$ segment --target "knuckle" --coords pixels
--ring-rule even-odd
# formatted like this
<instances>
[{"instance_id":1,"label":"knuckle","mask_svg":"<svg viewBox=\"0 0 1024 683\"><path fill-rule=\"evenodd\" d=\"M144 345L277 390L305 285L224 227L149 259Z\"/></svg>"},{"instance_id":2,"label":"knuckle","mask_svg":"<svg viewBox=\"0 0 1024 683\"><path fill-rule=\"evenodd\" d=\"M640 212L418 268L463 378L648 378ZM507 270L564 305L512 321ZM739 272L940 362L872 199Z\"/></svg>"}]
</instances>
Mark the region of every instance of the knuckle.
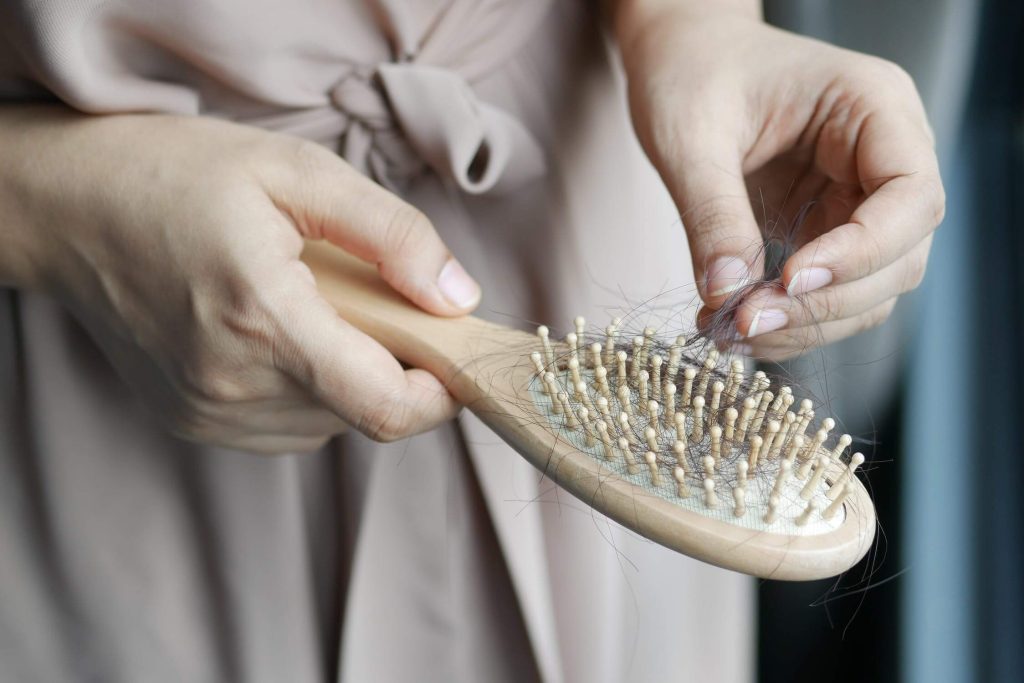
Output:
<instances>
[{"instance_id":1,"label":"knuckle","mask_svg":"<svg viewBox=\"0 0 1024 683\"><path fill-rule=\"evenodd\" d=\"M200 364L186 371L186 384L194 398L203 403L212 404L224 404L240 402L248 398L249 393L243 382L239 381L235 374L227 371L215 364Z\"/></svg>"},{"instance_id":2,"label":"knuckle","mask_svg":"<svg viewBox=\"0 0 1024 683\"><path fill-rule=\"evenodd\" d=\"M923 281L926 273L927 265L927 260L926 256L912 256L908 259L907 270L905 276L904 284L901 291L904 293L917 288Z\"/></svg>"},{"instance_id":3,"label":"knuckle","mask_svg":"<svg viewBox=\"0 0 1024 683\"><path fill-rule=\"evenodd\" d=\"M361 415L356 425L357 429L365 434L374 441L388 443L399 440L409 435L409 413L407 407L395 397L391 396L375 402Z\"/></svg>"},{"instance_id":4,"label":"knuckle","mask_svg":"<svg viewBox=\"0 0 1024 683\"><path fill-rule=\"evenodd\" d=\"M894 297L864 315L861 321L858 332L863 332L879 326L889 319L895 307L897 299Z\"/></svg>"},{"instance_id":5,"label":"knuckle","mask_svg":"<svg viewBox=\"0 0 1024 683\"><path fill-rule=\"evenodd\" d=\"M932 226L937 228L943 221L946 214L946 193L941 180L936 179L932 202L931 204L932 212Z\"/></svg>"},{"instance_id":6,"label":"knuckle","mask_svg":"<svg viewBox=\"0 0 1024 683\"><path fill-rule=\"evenodd\" d=\"M845 308L842 293L835 287L826 287L818 292L814 293L813 322L823 322L837 319L843 317L844 309Z\"/></svg>"},{"instance_id":7,"label":"knuckle","mask_svg":"<svg viewBox=\"0 0 1024 683\"><path fill-rule=\"evenodd\" d=\"M432 229L426 216L419 210L404 202L399 201L389 208L383 222L384 230L384 243L387 253L396 254L409 253L417 248L421 239Z\"/></svg>"},{"instance_id":8,"label":"knuckle","mask_svg":"<svg viewBox=\"0 0 1024 683\"><path fill-rule=\"evenodd\" d=\"M299 140L293 141L288 158L291 165L302 177L315 177L322 172L325 167L333 166L336 161L336 157L320 144L307 140Z\"/></svg>"}]
</instances>

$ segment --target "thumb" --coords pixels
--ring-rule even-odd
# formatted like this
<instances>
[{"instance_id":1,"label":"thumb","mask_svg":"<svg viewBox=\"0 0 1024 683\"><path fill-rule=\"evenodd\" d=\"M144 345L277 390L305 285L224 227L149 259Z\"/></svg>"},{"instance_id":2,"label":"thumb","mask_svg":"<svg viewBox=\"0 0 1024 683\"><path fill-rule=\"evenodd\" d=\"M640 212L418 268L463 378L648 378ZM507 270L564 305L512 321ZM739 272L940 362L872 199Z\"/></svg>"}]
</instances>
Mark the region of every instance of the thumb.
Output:
<instances>
[{"instance_id":1,"label":"thumb","mask_svg":"<svg viewBox=\"0 0 1024 683\"><path fill-rule=\"evenodd\" d=\"M425 310L436 315L453 316L467 314L477 306L481 297L481 288L451 253L425 215L417 209L353 169L328 151L317 149L310 151L311 163L303 163L313 171L300 174L288 187L288 200L282 208L289 212L303 236L309 239L325 239L377 267L382 278L408 299Z\"/></svg>"},{"instance_id":2,"label":"thumb","mask_svg":"<svg viewBox=\"0 0 1024 683\"><path fill-rule=\"evenodd\" d=\"M731 294L745 285L760 278L763 272L762 235L754 217L743 176L742 165L735 144L705 140L696 147L680 151L668 171L667 184L680 213L690 248L695 279L702 299L712 310L721 307Z\"/></svg>"}]
</instances>

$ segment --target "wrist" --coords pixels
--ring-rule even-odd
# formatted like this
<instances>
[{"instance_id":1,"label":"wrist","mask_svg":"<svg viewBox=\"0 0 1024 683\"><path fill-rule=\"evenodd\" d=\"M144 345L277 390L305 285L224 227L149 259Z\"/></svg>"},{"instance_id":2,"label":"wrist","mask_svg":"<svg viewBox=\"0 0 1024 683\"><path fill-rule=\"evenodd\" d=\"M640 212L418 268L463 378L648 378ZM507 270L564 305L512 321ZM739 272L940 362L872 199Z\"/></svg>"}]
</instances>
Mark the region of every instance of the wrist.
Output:
<instances>
[{"instance_id":1,"label":"wrist","mask_svg":"<svg viewBox=\"0 0 1024 683\"><path fill-rule=\"evenodd\" d=\"M670 15L676 20L682 19L697 22L701 20L731 16L752 21L763 21L762 0L608 0L606 7L613 34L621 52L626 56L637 42L654 27L659 25Z\"/></svg>"}]
</instances>

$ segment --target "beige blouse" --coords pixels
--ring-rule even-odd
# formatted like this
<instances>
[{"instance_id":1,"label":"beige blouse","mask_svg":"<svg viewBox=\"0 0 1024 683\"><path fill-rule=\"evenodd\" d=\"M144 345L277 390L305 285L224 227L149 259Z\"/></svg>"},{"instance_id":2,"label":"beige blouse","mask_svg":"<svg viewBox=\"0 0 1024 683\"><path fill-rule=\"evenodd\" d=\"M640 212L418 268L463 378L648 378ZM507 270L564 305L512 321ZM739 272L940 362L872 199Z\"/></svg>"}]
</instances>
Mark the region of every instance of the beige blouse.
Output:
<instances>
[{"instance_id":1,"label":"beige blouse","mask_svg":"<svg viewBox=\"0 0 1024 683\"><path fill-rule=\"evenodd\" d=\"M752 677L752 582L672 553L627 532L553 485L471 416L401 443L384 446L350 434L318 453L261 457L185 443L167 435L137 402L73 318L41 293L3 291L0 302L0 681L564 681L745 681ZM597 323L662 291L673 316L689 320L694 298L688 254L676 213L631 133L621 86L590 4L581 0L61 0L11 0L0 4L0 97L12 102L52 97L85 112L159 111L222 117L317 140L427 212L447 243L485 287L480 315L514 325L542 320L560 328L578 313ZM633 322L666 313L644 306Z\"/></svg>"}]
</instances>

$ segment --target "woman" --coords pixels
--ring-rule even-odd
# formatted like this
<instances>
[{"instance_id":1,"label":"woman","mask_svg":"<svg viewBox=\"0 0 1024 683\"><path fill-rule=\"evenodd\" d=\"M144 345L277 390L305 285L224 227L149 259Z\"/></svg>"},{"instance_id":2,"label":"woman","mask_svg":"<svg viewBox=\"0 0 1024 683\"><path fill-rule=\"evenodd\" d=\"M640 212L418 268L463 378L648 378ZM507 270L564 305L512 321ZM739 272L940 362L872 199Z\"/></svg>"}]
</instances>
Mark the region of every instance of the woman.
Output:
<instances>
[{"instance_id":1,"label":"woman","mask_svg":"<svg viewBox=\"0 0 1024 683\"><path fill-rule=\"evenodd\" d=\"M771 206L835 197L801 235L778 286L758 292L736 314L741 351L779 359L883 321L898 294L919 282L943 198L927 125L912 83L894 66L765 27L753 2L619 0L606 16L624 63L633 127L670 194L669 202L630 133L624 94L602 42L597 11L577 2L384 2L214 3L81 0L49 6L19 1L3 6L0 202L0 280L13 287L5 299L0 477L0 672L5 680L568 680L743 680L749 677L752 629L746 580L669 553L624 533L544 481L470 416L462 415L436 378L398 362L331 312L298 259L304 239L325 239L377 265L383 278L417 305L439 316L477 312L498 319L566 320L579 311L600 322L605 306L693 282L708 312L762 269L748 183ZM308 453L261 460L250 453Z\"/></svg>"}]
</instances>

